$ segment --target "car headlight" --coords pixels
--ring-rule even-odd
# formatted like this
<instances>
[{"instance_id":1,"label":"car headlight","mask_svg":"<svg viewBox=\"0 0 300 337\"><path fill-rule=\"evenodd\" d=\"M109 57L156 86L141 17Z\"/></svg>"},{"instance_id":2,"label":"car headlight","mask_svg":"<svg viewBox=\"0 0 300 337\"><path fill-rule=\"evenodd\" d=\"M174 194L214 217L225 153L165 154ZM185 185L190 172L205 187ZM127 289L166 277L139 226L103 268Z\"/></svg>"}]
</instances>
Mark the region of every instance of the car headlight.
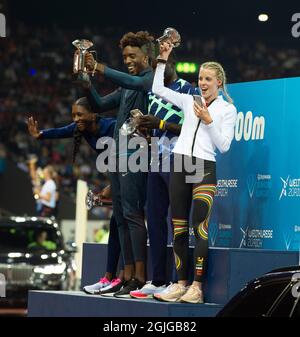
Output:
<instances>
[{"instance_id":1,"label":"car headlight","mask_svg":"<svg viewBox=\"0 0 300 337\"><path fill-rule=\"evenodd\" d=\"M57 274L63 274L66 268L66 264L64 263L60 263L62 264L52 265L38 266L34 268L34 273L37 273L46 275Z\"/></svg>"}]
</instances>

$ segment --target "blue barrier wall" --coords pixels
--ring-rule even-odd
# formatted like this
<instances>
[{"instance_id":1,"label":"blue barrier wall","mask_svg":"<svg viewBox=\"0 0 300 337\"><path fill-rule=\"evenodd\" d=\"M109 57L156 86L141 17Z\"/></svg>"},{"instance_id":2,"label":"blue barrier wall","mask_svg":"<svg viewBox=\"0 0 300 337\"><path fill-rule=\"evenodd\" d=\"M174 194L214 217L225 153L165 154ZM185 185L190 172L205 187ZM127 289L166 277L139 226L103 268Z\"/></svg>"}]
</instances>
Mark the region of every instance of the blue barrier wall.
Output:
<instances>
[{"instance_id":1,"label":"blue barrier wall","mask_svg":"<svg viewBox=\"0 0 300 337\"><path fill-rule=\"evenodd\" d=\"M209 227L210 247L233 247L298 251L300 246L300 140L299 134L300 126L300 78L283 79L253 82L229 85L229 91L238 110L238 117L235 132L235 137L229 153L217 155L217 166L218 188L213 211Z\"/></svg>"}]
</instances>

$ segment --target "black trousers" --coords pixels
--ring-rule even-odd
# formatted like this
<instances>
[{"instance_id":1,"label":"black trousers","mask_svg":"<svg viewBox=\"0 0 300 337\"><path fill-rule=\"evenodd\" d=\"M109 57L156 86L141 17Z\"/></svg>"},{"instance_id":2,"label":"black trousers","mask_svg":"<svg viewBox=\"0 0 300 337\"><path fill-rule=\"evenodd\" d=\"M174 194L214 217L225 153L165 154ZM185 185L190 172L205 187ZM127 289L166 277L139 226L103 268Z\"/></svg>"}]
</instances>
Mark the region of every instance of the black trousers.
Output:
<instances>
[{"instance_id":1,"label":"black trousers","mask_svg":"<svg viewBox=\"0 0 300 337\"><path fill-rule=\"evenodd\" d=\"M178 280L188 280L188 272L187 268L188 264L189 224L189 217L192 206L192 224L196 241L194 251L194 280L202 282L207 267L208 249L208 223L212 208L214 195L216 190L216 166L214 161L199 160L196 166L196 158L187 157L175 154L174 164L177 160L190 159L195 168L193 172L188 172L185 167L179 172L175 172L175 168L172 164L170 183L170 199L172 218L174 229L174 242L173 247ZM196 172L198 179L189 179L192 177L196 177Z\"/></svg>"},{"instance_id":2,"label":"black trousers","mask_svg":"<svg viewBox=\"0 0 300 337\"><path fill-rule=\"evenodd\" d=\"M123 173L120 172L110 173L110 177L112 189L113 211L117 223L121 248L125 266L140 261L145 262L146 256L147 232L144 219L144 208L146 200L147 184L147 173L143 172L127 172Z\"/></svg>"},{"instance_id":3,"label":"black trousers","mask_svg":"<svg viewBox=\"0 0 300 337\"><path fill-rule=\"evenodd\" d=\"M149 172L148 176L147 199L147 220L150 248L152 267L152 280L153 284L165 284L167 277L167 256L168 228L169 226L168 221L169 199L169 188L170 172L161 172Z\"/></svg>"}]
</instances>

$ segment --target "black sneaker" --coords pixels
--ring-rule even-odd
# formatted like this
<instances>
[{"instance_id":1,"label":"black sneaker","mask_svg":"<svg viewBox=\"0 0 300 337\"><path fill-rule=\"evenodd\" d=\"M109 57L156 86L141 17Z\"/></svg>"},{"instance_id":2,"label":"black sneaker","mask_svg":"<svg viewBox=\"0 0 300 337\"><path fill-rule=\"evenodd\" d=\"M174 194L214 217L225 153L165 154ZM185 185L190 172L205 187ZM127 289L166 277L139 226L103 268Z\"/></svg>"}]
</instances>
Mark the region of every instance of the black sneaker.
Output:
<instances>
[{"instance_id":1,"label":"black sneaker","mask_svg":"<svg viewBox=\"0 0 300 337\"><path fill-rule=\"evenodd\" d=\"M142 282L134 278L129 281L126 282L122 289L114 294L114 297L121 298L131 298L130 293L132 291L140 289L145 285L145 282Z\"/></svg>"},{"instance_id":2,"label":"black sneaker","mask_svg":"<svg viewBox=\"0 0 300 337\"><path fill-rule=\"evenodd\" d=\"M115 282L111 282L110 286L108 286L102 289L97 293L100 295L106 297L112 297L115 295L113 294L117 292L127 283L124 281L122 281L119 279L115 280L113 281Z\"/></svg>"}]
</instances>

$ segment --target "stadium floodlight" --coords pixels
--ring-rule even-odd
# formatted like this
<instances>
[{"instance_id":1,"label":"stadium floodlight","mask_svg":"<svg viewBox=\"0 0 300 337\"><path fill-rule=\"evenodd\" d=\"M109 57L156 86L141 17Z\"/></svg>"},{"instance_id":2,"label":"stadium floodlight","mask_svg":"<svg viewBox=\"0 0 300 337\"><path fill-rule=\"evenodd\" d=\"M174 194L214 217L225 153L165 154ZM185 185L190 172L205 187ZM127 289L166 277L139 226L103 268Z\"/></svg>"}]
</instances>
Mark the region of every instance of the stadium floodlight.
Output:
<instances>
[{"instance_id":1,"label":"stadium floodlight","mask_svg":"<svg viewBox=\"0 0 300 337\"><path fill-rule=\"evenodd\" d=\"M268 21L269 17L267 14L261 13L263 14L259 14L258 19L259 21L264 22Z\"/></svg>"}]
</instances>

